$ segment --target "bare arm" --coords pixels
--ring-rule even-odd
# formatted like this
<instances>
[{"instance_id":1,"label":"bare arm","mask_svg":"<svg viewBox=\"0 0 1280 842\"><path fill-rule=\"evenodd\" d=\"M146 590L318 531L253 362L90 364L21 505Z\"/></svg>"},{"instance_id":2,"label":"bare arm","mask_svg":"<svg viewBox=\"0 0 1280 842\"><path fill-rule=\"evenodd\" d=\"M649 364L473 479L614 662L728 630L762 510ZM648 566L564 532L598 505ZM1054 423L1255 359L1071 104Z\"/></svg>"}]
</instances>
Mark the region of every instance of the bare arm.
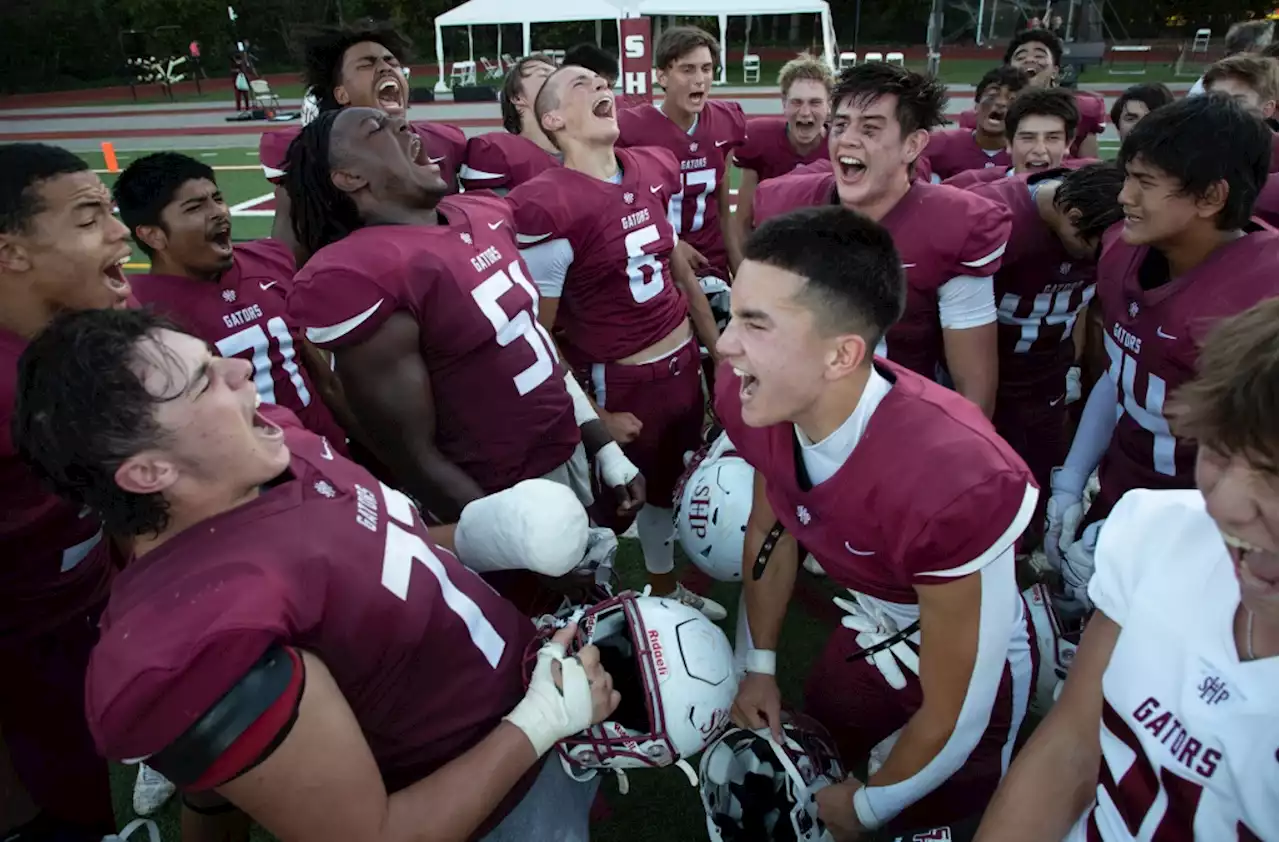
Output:
<instances>
[{"instance_id":1,"label":"bare arm","mask_svg":"<svg viewBox=\"0 0 1280 842\"><path fill-rule=\"evenodd\" d=\"M758 182L758 174L755 170L742 169L736 204L736 210L733 215L733 219L736 230L738 249L738 258L740 263L742 251L753 230L754 195ZM736 274L738 265L734 264L733 268Z\"/></svg>"},{"instance_id":2,"label":"bare arm","mask_svg":"<svg viewBox=\"0 0 1280 842\"><path fill-rule=\"evenodd\" d=\"M1012 764L1010 770L987 808L976 838L977 842L1018 842L1029 839L1061 839L1094 800L1100 759L1099 732L1103 702L1102 679L1121 630L1119 626L1099 610L1094 614L1084 634L1061 695Z\"/></svg>"},{"instance_id":3,"label":"bare arm","mask_svg":"<svg viewBox=\"0 0 1280 842\"><path fill-rule=\"evenodd\" d=\"M993 323L959 330L943 329L944 351L948 370L954 382L956 391L974 403L989 417L993 414L998 380L997 343L997 324Z\"/></svg>"},{"instance_id":4,"label":"bare arm","mask_svg":"<svg viewBox=\"0 0 1280 842\"><path fill-rule=\"evenodd\" d=\"M1100 157L1098 139L1097 134L1088 134L1080 145L1078 158L1092 158L1096 159Z\"/></svg>"},{"instance_id":5,"label":"bare arm","mask_svg":"<svg viewBox=\"0 0 1280 842\"><path fill-rule=\"evenodd\" d=\"M389 796L358 722L325 665L315 656L303 653L307 678L293 730L268 758L248 772L218 788L218 792L243 810L284 842L347 842L358 839L373 842L466 840L538 759L530 740L516 727L504 721L477 745L416 784Z\"/></svg>"},{"instance_id":6,"label":"bare arm","mask_svg":"<svg viewBox=\"0 0 1280 842\"><path fill-rule=\"evenodd\" d=\"M349 405L340 380L330 364L329 355L305 339L300 337L295 340L295 345L313 385L320 398L349 437L361 442L372 450L372 445L367 434L362 429Z\"/></svg>"},{"instance_id":7,"label":"bare arm","mask_svg":"<svg viewBox=\"0 0 1280 842\"><path fill-rule=\"evenodd\" d=\"M436 420L429 373L419 350L419 325L409 313L396 312L368 340L338 351L338 373L359 427L368 434L370 447L378 458L394 472L407 491L442 521L454 522L465 504L485 494L474 480L442 455L435 445Z\"/></svg>"},{"instance_id":8,"label":"bare arm","mask_svg":"<svg viewBox=\"0 0 1280 842\"><path fill-rule=\"evenodd\" d=\"M753 578L756 559L769 532L778 521L766 497L767 485L762 475L757 471L754 479L753 502L744 543L743 570L744 592L754 649L776 650L781 630L795 582L799 562L797 541L785 532L775 545L760 580Z\"/></svg>"},{"instance_id":9,"label":"bare arm","mask_svg":"<svg viewBox=\"0 0 1280 842\"><path fill-rule=\"evenodd\" d=\"M270 237L288 246L299 268L305 263L309 255L302 255L300 246L295 235L291 218L291 202L288 194L283 186L276 186L274 193L276 208Z\"/></svg>"},{"instance_id":10,"label":"bare arm","mask_svg":"<svg viewBox=\"0 0 1280 842\"><path fill-rule=\"evenodd\" d=\"M742 241L739 237L738 227L731 211L731 200L728 176L733 162L733 156L731 152L726 158L725 178L721 180L717 188L717 200L719 215L719 221L722 237L725 244L730 272L735 274L742 258Z\"/></svg>"},{"instance_id":11,"label":"bare arm","mask_svg":"<svg viewBox=\"0 0 1280 842\"><path fill-rule=\"evenodd\" d=\"M713 362L719 362L715 350L719 334L710 306L694 272L685 251L689 246L682 242L678 242L669 262L674 282L684 293L695 334L699 342L710 351Z\"/></svg>"}]
</instances>

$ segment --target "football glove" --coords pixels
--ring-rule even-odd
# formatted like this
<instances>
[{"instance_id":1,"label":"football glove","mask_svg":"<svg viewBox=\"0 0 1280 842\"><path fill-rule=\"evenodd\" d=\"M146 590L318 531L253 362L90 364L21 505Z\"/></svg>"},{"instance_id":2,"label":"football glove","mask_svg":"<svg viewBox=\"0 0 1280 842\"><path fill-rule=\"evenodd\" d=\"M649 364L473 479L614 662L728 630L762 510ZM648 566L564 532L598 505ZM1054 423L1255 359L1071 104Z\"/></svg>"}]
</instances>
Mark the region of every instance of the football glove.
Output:
<instances>
[{"instance_id":1,"label":"football glove","mask_svg":"<svg viewBox=\"0 0 1280 842\"><path fill-rule=\"evenodd\" d=\"M1098 521L1085 528L1079 541L1073 542L1067 549L1063 557L1063 564L1061 570L1063 595L1069 603L1078 606L1077 613L1087 613L1092 607L1088 594L1088 585L1095 568L1095 551L1100 530L1104 521Z\"/></svg>"},{"instance_id":2,"label":"football glove","mask_svg":"<svg viewBox=\"0 0 1280 842\"><path fill-rule=\"evenodd\" d=\"M856 644L864 650L874 647L899 634L897 623L876 605L867 601L857 592L850 590L853 600L835 597L833 602L847 614L840 622L844 627L857 632ZM869 659L879 670L889 685L898 691L908 686L904 668L916 676L919 672L919 655L908 644L908 639L919 643L919 631L877 651Z\"/></svg>"},{"instance_id":3,"label":"football glove","mask_svg":"<svg viewBox=\"0 0 1280 842\"><path fill-rule=\"evenodd\" d=\"M1046 506L1046 523L1044 541L1045 555L1051 567L1059 572L1062 568L1063 554L1074 540L1083 512L1083 494L1087 478L1063 466L1052 470L1050 485L1050 496Z\"/></svg>"}]
</instances>

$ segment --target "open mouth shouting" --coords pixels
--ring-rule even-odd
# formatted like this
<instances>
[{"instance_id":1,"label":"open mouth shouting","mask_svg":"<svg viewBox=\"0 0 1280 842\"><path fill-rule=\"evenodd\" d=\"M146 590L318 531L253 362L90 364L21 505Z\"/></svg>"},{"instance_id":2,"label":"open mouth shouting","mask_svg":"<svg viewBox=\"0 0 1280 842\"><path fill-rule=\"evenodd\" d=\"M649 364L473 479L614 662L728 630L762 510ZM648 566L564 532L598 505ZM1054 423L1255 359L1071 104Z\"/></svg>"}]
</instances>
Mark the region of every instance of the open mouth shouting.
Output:
<instances>
[{"instance_id":1,"label":"open mouth shouting","mask_svg":"<svg viewBox=\"0 0 1280 842\"><path fill-rule=\"evenodd\" d=\"M598 118L611 120L615 120L615 101L612 93L605 93L598 97L593 103L591 109L593 115Z\"/></svg>"},{"instance_id":2,"label":"open mouth shouting","mask_svg":"<svg viewBox=\"0 0 1280 842\"><path fill-rule=\"evenodd\" d=\"M1001 108L994 108L988 113L983 126L984 130L992 134L1003 134L1005 127L1005 118L1008 110Z\"/></svg>"},{"instance_id":3,"label":"open mouth shouting","mask_svg":"<svg viewBox=\"0 0 1280 842\"><path fill-rule=\"evenodd\" d=\"M223 257L230 257L233 253L233 245L229 221L223 221L214 225L210 230L207 239L217 253Z\"/></svg>"},{"instance_id":4,"label":"open mouth shouting","mask_svg":"<svg viewBox=\"0 0 1280 842\"><path fill-rule=\"evenodd\" d=\"M755 394L758 387L758 379L753 375L740 368L734 367L732 372L739 377L740 383L739 387L741 400L745 405Z\"/></svg>"},{"instance_id":5,"label":"open mouth shouting","mask_svg":"<svg viewBox=\"0 0 1280 842\"><path fill-rule=\"evenodd\" d=\"M841 182L848 184L855 184L862 180L867 168L865 162L862 158L851 155L842 155L837 158L837 173Z\"/></svg>"},{"instance_id":6,"label":"open mouth shouting","mask_svg":"<svg viewBox=\"0 0 1280 842\"><path fill-rule=\"evenodd\" d=\"M283 441L284 434L281 428L265 418L259 410L262 402L260 395L255 394L251 408L250 421L253 433L259 438L273 444Z\"/></svg>"},{"instance_id":7,"label":"open mouth shouting","mask_svg":"<svg viewBox=\"0 0 1280 842\"><path fill-rule=\"evenodd\" d=\"M385 74L379 79L375 89L375 95L378 107L388 114L402 115L405 110L404 91L402 85L402 77L398 79L395 75Z\"/></svg>"},{"instance_id":8,"label":"open mouth shouting","mask_svg":"<svg viewBox=\"0 0 1280 842\"><path fill-rule=\"evenodd\" d=\"M124 273L124 268L131 258L131 250L126 247L121 254L105 266L102 270L108 288L118 296L118 300L114 306L118 309L127 306L127 298L131 291L131 287Z\"/></svg>"},{"instance_id":9,"label":"open mouth shouting","mask_svg":"<svg viewBox=\"0 0 1280 842\"><path fill-rule=\"evenodd\" d=\"M1274 598L1277 593L1277 586L1280 581L1280 572L1277 568L1275 555L1266 552L1239 538L1224 531L1221 534L1237 571L1242 588L1256 595Z\"/></svg>"}]
</instances>

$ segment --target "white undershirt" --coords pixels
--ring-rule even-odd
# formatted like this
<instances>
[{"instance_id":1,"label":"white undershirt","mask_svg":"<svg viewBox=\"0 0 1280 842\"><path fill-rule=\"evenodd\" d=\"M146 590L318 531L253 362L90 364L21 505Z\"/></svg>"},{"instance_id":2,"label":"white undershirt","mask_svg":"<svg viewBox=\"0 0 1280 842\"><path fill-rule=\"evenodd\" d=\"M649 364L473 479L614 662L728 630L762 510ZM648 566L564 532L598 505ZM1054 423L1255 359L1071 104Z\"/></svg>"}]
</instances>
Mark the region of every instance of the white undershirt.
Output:
<instances>
[{"instance_id":1,"label":"white undershirt","mask_svg":"<svg viewBox=\"0 0 1280 842\"><path fill-rule=\"evenodd\" d=\"M891 389L891 383L873 368L855 409L839 427L820 442L812 442L798 426L794 427L796 436L801 446L803 463L810 481L816 486L826 481L842 467L852 453L868 425L872 414Z\"/></svg>"}]
</instances>

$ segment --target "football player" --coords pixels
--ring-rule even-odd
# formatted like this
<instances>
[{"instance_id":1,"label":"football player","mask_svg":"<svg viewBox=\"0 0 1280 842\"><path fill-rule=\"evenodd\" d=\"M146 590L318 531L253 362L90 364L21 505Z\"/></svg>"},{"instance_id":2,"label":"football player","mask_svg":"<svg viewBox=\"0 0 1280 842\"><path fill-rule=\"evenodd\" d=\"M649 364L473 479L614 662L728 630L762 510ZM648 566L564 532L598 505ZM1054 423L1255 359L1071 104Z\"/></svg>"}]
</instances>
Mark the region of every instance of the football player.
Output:
<instances>
[{"instance_id":1,"label":"football player","mask_svg":"<svg viewBox=\"0 0 1280 842\"><path fill-rule=\"evenodd\" d=\"M346 455L346 433L335 421L317 384L329 384L332 370L286 313L286 298L296 270L287 214L276 214L274 236L233 246L231 217L211 167L180 153L164 152L141 157L128 166L113 185L113 197L137 244L151 259L151 272L130 278L135 297L216 347L222 356L241 356L253 362L255 384L263 401L289 407L309 429L326 438L337 451Z\"/></svg>"},{"instance_id":2,"label":"football player","mask_svg":"<svg viewBox=\"0 0 1280 842\"><path fill-rule=\"evenodd\" d=\"M1186 98L1154 111L1134 128L1121 147L1118 163L1127 173L1119 199L1125 215L1122 228L1107 233L1098 263L1097 287L1109 368L1091 390L1067 459L1053 474L1047 512L1045 547L1050 563L1062 570L1067 597L1084 605L1099 524L1124 493L1135 488L1184 489L1192 487L1195 443L1176 439L1169 426L1164 401L1193 375L1203 335L1217 322L1277 293L1277 232L1249 221L1250 213L1267 173L1271 141L1268 126L1240 105L1219 95ZM1082 522L1082 493L1095 467L1102 487Z\"/></svg>"},{"instance_id":3,"label":"football player","mask_svg":"<svg viewBox=\"0 0 1280 842\"><path fill-rule=\"evenodd\" d=\"M209 811L222 797L284 841L420 840L425 826L441 838L585 838L595 785L569 780L559 763L539 761L556 742L607 716L620 700L593 647L564 659L572 626L539 652L527 692L522 667L535 627L463 565L518 564L532 554L562 566L586 543L586 517L571 491L541 480L474 502L455 526L429 531L410 500L337 453L283 408L258 403L248 361L215 356L208 344L145 309L75 313L55 320L24 352L14 426L17 448L58 491L100 513L108 530L134 539L135 558L114 582L84 686L90 727L101 754L115 761L144 758ZM222 840L242 819L224 812L183 818ZM562 547L551 549L536 514L564 527Z\"/></svg>"},{"instance_id":4,"label":"football player","mask_svg":"<svg viewBox=\"0 0 1280 842\"><path fill-rule=\"evenodd\" d=\"M847 613L806 679L805 711L829 729L849 766L872 760L866 785L852 778L817 792L819 816L838 839L882 828L911 839L918 829L973 822L1001 778L1025 711L1032 678L1031 636L1014 573L1014 543L1031 519L1038 492L1025 465L970 402L899 365L872 357L873 348L904 308L906 292L902 260L888 231L865 216L840 207L801 209L769 221L751 236L732 293L732 320L719 343L724 362L717 380L716 410L733 444L757 472L742 561L750 642L733 717L742 726L780 731L780 693L774 674L779 635L799 564L797 544L813 554L834 582L850 591L836 602Z\"/></svg>"},{"instance_id":5,"label":"football player","mask_svg":"<svg viewBox=\"0 0 1280 842\"><path fill-rule=\"evenodd\" d=\"M908 284L906 311L887 333L888 358L930 379L946 374L958 390L989 415L993 408L997 385L996 314L991 280L1000 265L1011 225L1008 209L962 190L912 180L912 167L929 141L928 130L941 123L946 88L935 79L889 64L863 64L843 72L833 93L834 112L828 142L833 171L825 174L795 174L765 182L756 193L756 224L795 207L836 203L875 219L890 231L903 258Z\"/></svg>"},{"instance_id":6,"label":"football player","mask_svg":"<svg viewBox=\"0 0 1280 842\"><path fill-rule=\"evenodd\" d=\"M544 81L556 68L555 62L547 56L536 54L520 59L511 69L504 80L500 104L505 132L487 132L471 138L467 143L466 160L458 176L466 189L490 189L501 196L544 170L561 164L561 155L538 125L534 112L534 101Z\"/></svg>"},{"instance_id":7,"label":"football player","mask_svg":"<svg viewBox=\"0 0 1280 842\"><path fill-rule=\"evenodd\" d=\"M1006 142L1005 119L1014 98L1029 82L1028 76L1016 67L1000 66L989 71L982 77L975 91L976 125L973 129L961 128L932 132L922 157L928 159L933 181L944 181L958 174L969 170L993 168L1003 172L1011 166L1010 153Z\"/></svg>"},{"instance_id":8,"label":"football player","mask_svg":"<svg viewBox=\"0 0 1280 842\"><path fill-rule=\"evenodd\" d=\"M694 268L706 293L720 292L741 259L730 209L731 202L725 173L735 151L747 138L746 118L739 103L710 99L719 46L715 38L697 27L675 26L664 30L653 47L657 82L665 92L661 107L643 103L617 113L618 146L656 146L672 151L678 163L681 188L670 197L668 214L677 236L691 251Z\"/></svg>"},{"instance_id":9,"label":"football player","mask_svg":"<svg viewBox=\"0 0 1280 842\"><path fill-rule=\"evenodd\" d=\"M1205 93L1219 93L1232 97L1249 111L1265 120L1273 131L1269 172L1280 170L1280 137L1275 130L1280 97L1277 91L1277 64L1275 60L1246 54L1228 57L1210 66L1203 79Z\"/></svg>"},{"instance_id":10,"label":"football player","mask_svg":"<svg viewBox=\"0 0 1280 842\"><path fill-rule=\"evenodd\" d=\"M371 107L408 120L409 88L402 61L408 50L408 43L395 31L388 28L341 28L322 33L307 43L304 53L304 85L316 93L320 112L350 106ZM456 191L456 174L466 156L466 136L454 126L428 121L413 121L408 124L421 140L428 160L439 167L450 192ZM265 131L260 142L260 161L267 179L277 182L283 177L288 148L301 129L289 129Z\"/></svg>"},{"instance_id":11,"label":"football player","mask_svg":"<svg viewBox=\"0 0 1280 842\"><path fill-rule=\"evenodd\" d=\"M1110 118L1122 142L1139 121L1152 111L1174 101L1174 96L1167 86L1158 82L1136 84L1126 89L1113 103L1110 113Z\"/></svg>"},{"instance_id":12,"label":"football player","mask_svg":"<svg viewBox=\"0 0 1280 842\"><path fill-rule=\"evenodd\" d=\"M1137 490L1127 493L1111 513L1097 546L1097 569L1088 590L1096 606L1058 701L1019 754L981 825L981 842L1063 839L1075 842L1144 839L1277 840L1278 685L1277 536L1278 401L1277 306L1272 298L1220 323L1201 352L1198 376L1170 398L1178 436L1198 441L1194 490Z\"/></svg>"},{"instance_id":13,"label":"football player","mask_svg":"<svg viewBox=\"0 0 1280 842\"><path fill-rule=\"evenodd\" d=\"M567 363L590 378L596 402L613 435L645 476L648 504L637 513L636 524L654 594L673 596L718 620L726 616L723 608L686 590L674 573L673 489L684 469L684 453L700 447L704 402L695 338L712 348L718 335L706 298L687 262L676 254L676 235L666 213L668 198L680 195L682 182L676 158L665 148L614 148L619 129L614 114L614 99L603 79L585 68L565 65L547 79L535 103L539 122L565 156L565 167L547 171L509 193L524 257L540 292L539 317L546 329L558 328Z\"/></svg>"},{"instance_id":14,"label":"football player","mask_svg":"<svg viewBox=\"0 0 1280 842\"><path fill-rule=\"evenodd\" d=\"M1007 112L1004 122L1004 135L1009 146L1011 166L1005 170L995 168L966 170L944 181L949 186L966 188L999 180L1007 176L1043 172L1063 166L1068 143L1074 133L1078 118L1075 98L1067 91L1055 88L1029 90L1019 95ZM1084 163L1083 159L1070 159Z\"/></svg>"},{"instance_id":15,"label":"football player","mask_svg":"<svg viewBox=\"0 0 1280 842\"><path fill-rule=\"evenodd\" d=\"M548 476L572 487L586 504L592 499L582 435L610 487L636 492L626 507L641 503L636 471L596 418L575 379L561 368L554 345L537 321L538 293L529 280L517 246L511 209L506 201L487 193L446 198L447 184L403 119L375 109L356 108L324 113L306 128L290 152L290 171L286 181L298 242L309 257L287 298L289 312L315 344L334 353L337 374L370 447L418 500L443 522L451 521L470 501L533 477Z\"/></svg>"},{"instance_id":16,"label":"football player","mask_svg":"<svg viewBox=\"0 0 1280 842\"><path fill-rule=\"evenodd\" d=\"M15 772L42 812L46 828L76 842L96 840L115 830L107 766L96 751L85 722L84 679L90 650L98 638L97 621L120 560L91 511L56 499L18 458L10 433L19 358L31 340L60 311L126 306L130 290L121 268L131 253L127 229L113 215L109 191L81 158L59 147L39 144L0 145L0 513L0 672L6 689L0 693L0 727Z\"/></svg>"},{"instance_id":17,"label":"football player","mask_svg":"<svg viewBox=\"0 0 1280 842\"><path fill-rule=\"evenodd\" d=\"M791 172L800 166L827 159L826 128L830 113L830 97L834 80L831 70L823 60L807 54L802 54L784 65L778 74L784 116L753 117L747 122L746 141L734 154L734 164L742 171L733 215L739 241L745 241L752 228L755 189L760 182Z\"/></svg>"},{"instance_id":18,"label":"football player","mask_svg":"<svg viewBox=\"0 0 1280 842\"><path fill-rule=\"evenodd\" d=\"M1030 75L1030 87L1057 87L1064 44L1058 36L1046 29L1034 28L1020 33L1012 39L1007 47L1003 63L1020 69ZM1097 95L1076 89L1074 93L1080 118L1076 133L1069 147L1070 158L1099 158L1097 135L1105 131L1107 115L1104 101ZM976 124L976 113L967 110L958 117L961 128L973 128Z\"/></svg>"},{"instance_id":19,"label":"football player","mask_svg":"<svg viewBox=\"0 0 1280 842\"><path fill-rule=\"evenodd\" d=\"M1074 170L1062 170L1025 178L1007 178L973 188L975 193L1009 207L1014 217L1008 246L994 281L999 323L999 385L993 421L998 432L1026 462L1040 487L1049 488L1051 470L1061 464L1069 448L1066 408L1067 373L1075 358L1073 330L1077 319L1094 295L1096 257L1102 234L1123 216L1117 198L1125 175L1111 163L1096 163ZM1036 535L1041 532L1045 499L1042 494L1032 526ZM1069 133L1059 122L1056 133L1060 150L1064 150ZM1031 91L1025 97L1055 91ZM1074 110L1074 102L1068 98L1063 103Z\"/></svg>"}]
</instances>

